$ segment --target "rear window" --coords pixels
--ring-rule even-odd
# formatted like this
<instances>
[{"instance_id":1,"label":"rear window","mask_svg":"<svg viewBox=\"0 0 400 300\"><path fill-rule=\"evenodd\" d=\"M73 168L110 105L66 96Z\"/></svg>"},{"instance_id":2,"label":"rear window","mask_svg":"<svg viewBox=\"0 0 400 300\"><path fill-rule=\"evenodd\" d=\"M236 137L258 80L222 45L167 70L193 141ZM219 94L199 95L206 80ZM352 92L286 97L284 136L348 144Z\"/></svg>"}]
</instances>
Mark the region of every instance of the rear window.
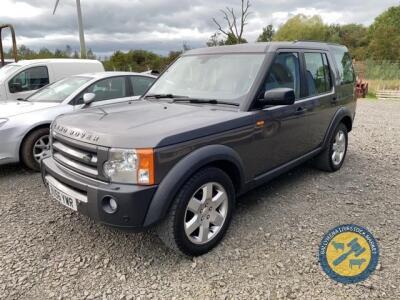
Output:
<instances>
[{"instance_id":1,"label":"rear window","mask_svg":"<svg viewBox=\"0 0 400 300\"><path fill-rule=\"evenodd\" d=\"M325 53L319 53L315 52L313 53L304 53L306 69L306 79L308 92L308 96L314 96L320 94L326 93L331 91L332 87L330 74L328 62Z\"/></svg>"},{"instance_id":2,"label":"rear window","mask_svg":"<svg viewBox=\"0 0 400 300\"><path fill-rule=\"evenodd\" d=\"M354 82L355 80L354 70L353 67L352 60L350 55L345 48L341 47L331 47L332 52L336 61L338 68L341 84L349 84Z\"/></svg>"}]
</instances>

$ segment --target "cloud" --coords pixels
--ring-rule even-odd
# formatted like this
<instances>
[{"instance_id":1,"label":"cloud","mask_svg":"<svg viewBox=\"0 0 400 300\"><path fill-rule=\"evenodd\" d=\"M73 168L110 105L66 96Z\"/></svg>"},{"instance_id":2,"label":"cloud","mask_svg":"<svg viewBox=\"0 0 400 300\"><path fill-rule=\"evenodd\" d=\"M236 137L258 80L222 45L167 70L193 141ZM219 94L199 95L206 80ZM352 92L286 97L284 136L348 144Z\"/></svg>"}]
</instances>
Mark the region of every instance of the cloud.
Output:
<instances>
[{"instance_id":1,"label":"cloud","mask_svg":"<svg viewBox=\"0 0 400 300\"><path fill-rule=\"evenodd\" d=\"M181 49L184 41L193 47L204 46L210 35L215 32L215 27L211 19L214 16L223 21L219 10L227 6L233 6L239 11L240 0L231 1L225 0L126 0L81 0L84 18L85 33L88 47L93 49L97 54L108 55L116 50L145 49L165 54L172 50ZM2 23L11 23L15 25L17 34L17 43L36 49L47 47L52 49L63 48L68 44L74 48L78 49L76 10L75 0L61 0L56 15L52 15L55 1L43 0L1 0L0 15ZM398 4L396 0L355 0L351 1L343 0L332 1L328 0L311 1L301 0L253 0L251 9L252 13L246 31L245 38L250 41L255 40L263 27L271 23L277 27L294 15L300 13L308 15L319 14L326 23L355 23L370 24L378 14L390 6ZM6 37L5 45L10 45L9 37Z\"/></svg>"}]
</instances>

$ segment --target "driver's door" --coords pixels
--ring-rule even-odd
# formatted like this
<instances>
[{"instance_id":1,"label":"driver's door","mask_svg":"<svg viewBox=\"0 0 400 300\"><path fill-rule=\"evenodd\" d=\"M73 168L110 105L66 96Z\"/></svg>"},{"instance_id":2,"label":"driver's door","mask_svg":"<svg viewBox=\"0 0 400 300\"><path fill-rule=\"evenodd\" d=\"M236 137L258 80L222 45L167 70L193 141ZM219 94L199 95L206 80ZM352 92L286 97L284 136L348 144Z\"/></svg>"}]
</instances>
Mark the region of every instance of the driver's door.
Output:
<instances>
[{"instance_id":1,"label":"driver's door","mask_svg":"<svg viewBox=\"0 0 400 300\"><path fill-rule=\"evenodd\" d=\"M257 149L258 166L257 175L260 175L284 164L310 151L309 139L307 130L311 111L308 110L307 103L301 102L304 92L302 86L302 72L301 53L297 52L281 52L276 55L261 89L260 96L267 90L278 88L292 88L295 92L296 98L296 102L292 105L285 106L281 105L264 107L259 109L257 116L257 131L254 148Z\"/></svg>"},{"instance_id":2,"label":"driver's door","mask_svg":"<svg viewBox=\"0 0 400 300\"><path fill-rule=\"evenodd\" d=\"M13 100L21 99L25 99L37 90L49 84L50 80L48 70L46 66L36 66L24 70L20 72L8 81L7 88L8 99L15 99Z\"/></svg>"}]
</instances>

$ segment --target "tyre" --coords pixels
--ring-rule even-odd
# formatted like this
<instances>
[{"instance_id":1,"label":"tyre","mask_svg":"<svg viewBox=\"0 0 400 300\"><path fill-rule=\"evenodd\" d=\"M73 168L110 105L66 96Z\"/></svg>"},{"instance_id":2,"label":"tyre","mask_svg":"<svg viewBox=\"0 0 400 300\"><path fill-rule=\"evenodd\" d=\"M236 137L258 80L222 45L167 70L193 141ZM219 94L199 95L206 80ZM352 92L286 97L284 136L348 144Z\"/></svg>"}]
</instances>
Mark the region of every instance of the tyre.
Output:
<instances>
[{"instance_id":1,"label":"tyre","mask_svg":"<svg viewBox=\"0 0 400 300\"><path fill-rule=\"evenodd\" d=\"M168 215L164 221L158 226L156 230L160 238L169 248L189 256L198 256L208 252L218 244L224 236L230 223L235 203L235 191L231 180L227 174L218 168L210 167L201 170L191 177L182 187L174 200Z\"/></svg>"},{"instance_id":2,"label":"tyre","mask_svg":"<svg viewBox=\"0 0 400 300\"><path fill-rule=\"evenodd\" d=\"M22 161L26 167L35 171L40 171L40 161L50 153L49 128L41 128L36 130L35 130L28 135L23 142L20 153Z\"/></svg>"},{"instance_id":3,"label":"tyre","mask_svg":"<svg viewBox=\"0 0 400 300\"><path fill-rule=\"evenodd\" d=\"M348 134L347 127L342 123L340 123L335 130L333 135L326 149L314 159L314 163L315 167L324 171L333 172L339 170L342 166L344 162L346 156L348 143Z\"/></svg>"}]
</instances>

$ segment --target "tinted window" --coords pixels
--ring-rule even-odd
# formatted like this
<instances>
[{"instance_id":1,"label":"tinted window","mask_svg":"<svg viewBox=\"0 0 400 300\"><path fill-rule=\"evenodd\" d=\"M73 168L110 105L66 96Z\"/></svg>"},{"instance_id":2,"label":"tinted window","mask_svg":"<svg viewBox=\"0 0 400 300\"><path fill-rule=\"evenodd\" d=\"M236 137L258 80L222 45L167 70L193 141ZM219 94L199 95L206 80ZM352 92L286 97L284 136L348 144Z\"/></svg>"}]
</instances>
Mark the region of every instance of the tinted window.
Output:
<instances>
[{"instance_id":1,"label":"tinted window","mask_svg":"<svg viewBox=\"0 0 400 300\"><path fill-rule=\"evenodd\" d=\"M96 95L93 101L100 101L119 98L127 97L126 81L124 77L115 77L113 78L109 78L98 81L85 90L83 94L86 93L93 93Z\"/></svg>"},{"instance_id":2,"label":"tinted window","mask_svg":"<svg viewBox=\"0 0 400 300\"><path fill-rule=\"evenodd\" d=\"M297 99L300 98L300 71L298 53L280 53L275 59L272 65L270 70L266 81L264 85L265 91L277 88L290 88L294 90Z\"/></svg>"},{"instance_id":3,"label":"tinted window","mask_svg":"<svg viewBox=\"0 0 400 300\"><path fill-rule=\"evenodd\" d=\"M308 95L312 96L328 92L331 90L331 78L329 70L328 61L327 63L326 55L321 53L305 53L306 75L306 79L308 91Z\"/></svg>"},{"instance_id":4,"label":"tinted window","mask_svg":"<svg viewBox=\"0 0 400 300\"><path fill-rule=\"evenodd\" d=\"M34 67L21 72L14 77L9 81L9 87L10 93L15 93L27 91L36 90L48 84L49 84L49 77L47 67L41 66L43 67Z\"/></svg>"},{"instance_id":5,"label":"tinted window","mask_svg":"<svg viewBox=\"0 0 400 300\"><path fill-rule=\"evenodd\" d=\"M352 60L349 54L345 49L346 48L336 47L332 47L332 51L337 64L340 78L341 82L341 84L348 84L353 83L355 79L353 67Z\"/></svg>"},{"instance_id":6,"label":"tinted window","mask_svg":"<svg viewBox=\"0 0 400 300\"><path fill-rule=\"evenodd\" d=\"M154 78L139 76L134 76L130 78L133 90L133 95L135 96L139 96L144 94L154 81L155 80Z\"/></svg>"}]
</instances>

